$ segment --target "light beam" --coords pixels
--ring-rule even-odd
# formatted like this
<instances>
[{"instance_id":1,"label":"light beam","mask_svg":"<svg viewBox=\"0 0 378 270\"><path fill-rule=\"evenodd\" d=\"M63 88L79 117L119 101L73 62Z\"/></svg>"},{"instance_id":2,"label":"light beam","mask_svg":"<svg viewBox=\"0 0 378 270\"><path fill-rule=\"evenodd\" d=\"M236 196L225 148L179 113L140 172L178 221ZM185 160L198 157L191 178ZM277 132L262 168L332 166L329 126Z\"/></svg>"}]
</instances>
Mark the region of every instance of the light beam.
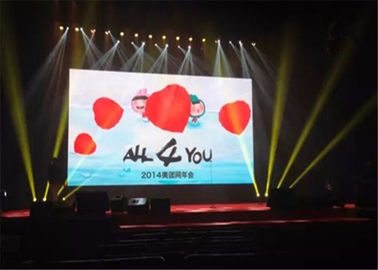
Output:
<instances>
[{"instance_id":1,"label":"light beam","mask_svg":"<svg viewBox=\"0 0 378 270\"><path fill-rule=\"evenodd\" d=\"M331 150L355 128L357 124L359 124L367 115L367 114L376 109L377 101L377 96L376 94L368 100L357 112L347 125L337 133L337 134L326 146L310 163L305 169L294 181L288 188L293 188L307 173L321 161Z\"/></svg>"}]
</instances>

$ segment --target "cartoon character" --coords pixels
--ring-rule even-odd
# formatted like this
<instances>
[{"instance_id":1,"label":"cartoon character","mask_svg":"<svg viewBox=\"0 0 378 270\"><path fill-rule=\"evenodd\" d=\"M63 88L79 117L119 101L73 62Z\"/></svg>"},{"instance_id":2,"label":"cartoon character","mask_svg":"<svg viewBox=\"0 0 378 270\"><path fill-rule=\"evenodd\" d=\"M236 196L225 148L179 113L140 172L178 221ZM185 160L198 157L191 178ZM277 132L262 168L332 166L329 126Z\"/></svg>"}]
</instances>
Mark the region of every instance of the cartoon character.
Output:
<instances>
[{"instance_id":1,"label":"cartoon character","mask_svg":"<svg viewBox=\"0 0 378 270\"><path fill-rule=\"evenodd\" d=\"M192 118L192 122L197 123L199 118L203 116L205 113L205 106L204 102L195 95L190 95L191 101L191 111L190 115Z\"/></svg>"},{"instance_id":2,"label":"cartoon character","mask_svg":"<svg viewBox=\"0 0 378 270\"><path fill-rule=\"evenodd\" d=\"M136 95L132 98L131 104L131 108L137 113L141 114L143 116L141 117L146 117L145 112L145 107L147 100L149 96L147 92L147 89L144 88L137 91Z\"/></svg>"}]
</instances>

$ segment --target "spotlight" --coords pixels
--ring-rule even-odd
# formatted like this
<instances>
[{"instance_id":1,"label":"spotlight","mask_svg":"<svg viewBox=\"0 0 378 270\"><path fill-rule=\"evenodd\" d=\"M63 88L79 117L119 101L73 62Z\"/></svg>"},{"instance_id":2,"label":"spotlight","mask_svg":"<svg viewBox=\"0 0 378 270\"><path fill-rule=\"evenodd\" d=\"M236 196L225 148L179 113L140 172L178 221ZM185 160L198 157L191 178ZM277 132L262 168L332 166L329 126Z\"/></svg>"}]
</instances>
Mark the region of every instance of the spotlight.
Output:
<instances>
[{"instance_id":1,"label":"spotlight","mask_svg":"<svg viewBox=\"0 0 378 270\"><path fill-rule=\"evenodd\" d=\"M134 45L134 43L135 42L131 41L131 44Z\"/></svg>"},{"instance_id":2,"label":"spotlight","mask_svg":"<svg viewBox=\"0 0 378 270\"><path fill-rule=\"evenodd\" d=\"M62 31L65 29L63 28L65 27L61 26L58 28Z\"/></svg>"},{"instance_id":3,"label":"spotlight","mask_svg":"<svg viewBox=\"0 0 378 270\"><path fill-rule=\"evenodd\" d=\"M163 34L162 39L165 40L166 38L165 34L164 36Z\"/></svg>"},{"instance_id":4,"label":"spotlight","mask_svg":"<svg viewBox=\"0 0 378 270\"><path fill-rule=\"evenodd\" d=\"M120 32L120 36L124 36L124 32Z\"/></svg>"},{"instance_id":5,"label":"spotlight","mask_svg":"<svg viewBox=\"0 0 378 270\"><path fill-rule=\"evenodd\" d=\"M75 27L75 31L78 32L79 30L79 28L77 27Z\"/></svg>"},{"instance_id":6,"label":"spotlight","mask_svg":"<svg viewBox=\"0 0 378 270\"><path fill-rule=\"evenodd\" d=\"M45 198L43 198L43 202L46 202L47 199Z\"/></svg>"},{"instance_id":7,"label":"spotlight","mask_svg":"<svg viewBox=\"0 0 378 270\"><path fill-rule=\"evenodd\" d=\"M142 43L143 47L145 44L144 40Z\"/></svg>"},{"instance_id":8,"label":"spotlight","mask_svg":"<svg viewBox=\"0 0 378 270\"><path fill-rule=\"evenodd\" d=\"M116 44L120 43L120 40L117 40Z\"/></svg>"},{"instance_id":9,"label":"spotlight","mask_svg":"<svg viewBox=\"0 0 378 270\"><path fill-rule=\"evenodd\" d=\"M206 38L202 38L202 42L205 43L206 42Z\"/></svg>"},{"instance_id":10,"label":"spotlight","mask_svg":"<svg viewBox=\"0 0 378 270\"><path fill-rule=\"evenodd\" d=\"M166 49L168 46L167 42L165 45Z\"/></svg>"},{"instance_id":11,"label":"spotlight","mask_svg":"<svg viewBox=\"0 0 378 270\"><path fill-rule=\"evenodd\" d=\"M62 201L65 201L67 199L64 197L63 196Z\"/></svg>"},{"instance_id":12,"label":"spotlight","mask_svg":"<svg viewBox=\"0 0 378 270\"><path fill-rule=\"evenodd\" d=\"M176 36L176 40L179 41L180 39L180 37L178 36Z\"/></svg>"},{"instance_id":13,"label":"spotlight","mask_svg":"<svg viewBox=\"0 0 378 270\"><path fill-rule=\"evenodd\" d=\"M191 46L189 44L188 49L191 49Z\"/></svg>"},{"instance_id":14,"label":"spotlight","mask_svg":"<svg viewBox=\"0 0 378 270\"><path fill-rule=\"evenodd\" d=\"M190 42L194 41L193 40L192 36L191 38L190 36L188 40L190 41L188 42Z\"/></svg>"},{"instance_id":15,"label":"spotlight","mask_svg":"<svg viewBox=\"0 0 378 270\"><path fill-rule=\"evenodd\" d=\"M36 202L38 200L35 198L33 198L33 202Z\"/></svg>"},{"instance_id":16,"label":"spotlight","mask_svg":"<svg viewBox=\"0 0 378 270\"><path fill-rule=\"evenodd\" d=\"M4 191L4 197L7 197L7 193L8 192Z\"/></svg>"},{"instance_id":17,"label":"spotlight","mask_svg":"<svg viewBox=\"0 0 378 270\"><path fill-rule=\"evenodd\" d=\"M176 46L179 48L180 48L180 45Z\"/></svg>"},{"instance_id":18,"label":"spotlight","mask_svg":"<svg viewBox=\"0 0 378 270\"><path fill-rule=\"evenodd\" d=\"M91 29L90 31L93 35L96 31L95 29Z\"/></svg>"},{"instance_id":19,"label":"spotlight","mask_svg":"<svg viewBox=\"0 0 378 270\"><path fill-rule=\"evenodd\" d=\"M109 35L109 32L107 31L104 32L106 33L104 34Z\"/></svg>"},{"instance_id":20,"label":"spotlight","mask_svg":"<svg viewBox=\"0 0 378 270\"><path fill-rule=\"evenodd\" d=\"M256 42L252 42L251 44L254 48L256 46Z\"/></svg>"},{"instance_id":21,"label":"spotlight","mask_svg":"<svg viewBox=\"0 0 378 270\"><path fill-rule=\"evenodd\" d=\"M243 46L243 45L241 41L239 41L239 45L242 46Z\"/></svg>"},{"instance_id":22,"label":"spotlight","mask_svg":"<svg viewBox=\"0 0 378 270\"><path fill-rule=\"evenodd\" d=\"M67 26L66 30L69 30L69 27Z\"/></svg>"},{"instance_id":23,"label":"spotlight","mask_svg":"<svg viewBox=\"0 0 378 270\"><path fill-rule=\"evenodd\" d=\"M137 33L135 33L134 36L136 38L140 35Z\"/></svg>"},{"instance_id":24,"label":"spotlight","mask_svg":"<svg viewBox=\"0 0 378 270\"><path fill-rule=\"evenodd\" d=\"M158 46L156 42L154 45L156 48Z\"/></svg>"},{"instance_id":25,"label":"spotlight","mask_svg":"<svg viewBox=\"0 0 378 270\"><path fill-rule=\"evenodd\" d=\"M229 41L229 44L232 44L232 41Z\"/></svg>"},{"instance_id":26,"label":"spotlight","mask_svg":"<svg viewBox=\"0 0 378 270\"><path fill-rule=\"evenodd\" d=\"M84 28L80 27L80 31L83 31L83 29Z\"/></svg>"},{"instance_id":27,"label":"spotlight","mask_svg":"<svg viewBox=\"0 0 378 270\"><path fill-rule=\"evenodd\" d=\"M153 37L152 34L149 34L148 37L150 39L154 38Z\"/></svg>"}]
</instances>

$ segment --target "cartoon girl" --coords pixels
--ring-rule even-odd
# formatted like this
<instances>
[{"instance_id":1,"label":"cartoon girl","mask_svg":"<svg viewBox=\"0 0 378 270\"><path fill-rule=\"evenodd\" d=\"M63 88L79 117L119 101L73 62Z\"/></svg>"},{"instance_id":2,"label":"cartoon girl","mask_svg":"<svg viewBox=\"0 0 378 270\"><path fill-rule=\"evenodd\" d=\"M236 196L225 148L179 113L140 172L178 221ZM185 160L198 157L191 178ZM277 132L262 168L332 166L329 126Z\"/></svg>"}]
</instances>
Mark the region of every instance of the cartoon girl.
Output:
<instances>
[{"instance_id":1,"label":"cartoon girl","mask_svg":"<svg viewBox=\"0 0 378 270\"><path fill-rule=\"evenodd\" d=\"M144 119L146 117L145 112L145 107L147 100L149 96L147 92L147 89L144 88L137 91L136 95L132 98L131 104L131 108L137 113L141 114Z\"/></svg>"},{"instance_id":2,"label":"cartoon girl","mask_svg":"<svg viewBox=\"0 0 378 270\"><path fill-rule=\"evenodd\" d=\"M199 118L203 116L205 113L205 106L204 102L195 95L190 95L191 101L191 111L190 116L192 117L192 121L193 123L197 123Z\"/></svg>"}]
</instances>

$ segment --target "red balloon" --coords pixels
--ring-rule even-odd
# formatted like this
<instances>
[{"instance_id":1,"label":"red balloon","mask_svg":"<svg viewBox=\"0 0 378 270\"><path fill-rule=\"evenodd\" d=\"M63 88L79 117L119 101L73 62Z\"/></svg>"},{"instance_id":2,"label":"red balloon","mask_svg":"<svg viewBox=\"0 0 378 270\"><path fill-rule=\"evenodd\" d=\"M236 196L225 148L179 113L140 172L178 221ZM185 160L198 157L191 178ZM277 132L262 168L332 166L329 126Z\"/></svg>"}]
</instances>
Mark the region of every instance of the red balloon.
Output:
<instances>
[{"instance_id":1,"label":"red balloon","mask_svg":"<svg viewBox=\"0 0 378 270\"><path fill-rule=\"evenodd\" d=\"M230 132L238 135L242 133L248 124L251 116L251 110L249 106L246 102L242 101L235 101L237 102L229 103L225 104L221 109L219 113L219 121L224 128Z\"/></svg>"},{"instance_id":2,"label":"red balloon","mask_svg":"<svg viewBox=\"0 0 378 270\"><path fill-rule=\"evenodd\" d=\"M76 138L74 144L74 151L79 154L89 155L95 152L96 148L96 144L90 135L86 133L80 133Z\"/></svg>"},{"instance_id":3,"label":"red balloon","mask_svg":"<svg viewBox=\"0 0 378 270\"><path fill-rule=\"evenodd\" d=\"M124 110L122 108L118 103L109 98L103 97L102 98L98 98L94 103L93 105L93 109L95 121L99 127L103 128L104 129L110 129L117 125L121 118Z\"/></svg>"},{"instance_id":4,"label":"red balloon","mask_svg":"<svg viewBox=\"0 0 378 270\"><path fill-rule=\"evenodd\" d=\"M171 84L173 85L168 85L163 89L159 91L155 92L149 97L147 101L145 110L147 118L156 126L164 130L175 132L183 132L188 122L190 115L191 102L190 97L188 93L185 88L181 86L176 84Z\"/></svg>"}]
</instances>

